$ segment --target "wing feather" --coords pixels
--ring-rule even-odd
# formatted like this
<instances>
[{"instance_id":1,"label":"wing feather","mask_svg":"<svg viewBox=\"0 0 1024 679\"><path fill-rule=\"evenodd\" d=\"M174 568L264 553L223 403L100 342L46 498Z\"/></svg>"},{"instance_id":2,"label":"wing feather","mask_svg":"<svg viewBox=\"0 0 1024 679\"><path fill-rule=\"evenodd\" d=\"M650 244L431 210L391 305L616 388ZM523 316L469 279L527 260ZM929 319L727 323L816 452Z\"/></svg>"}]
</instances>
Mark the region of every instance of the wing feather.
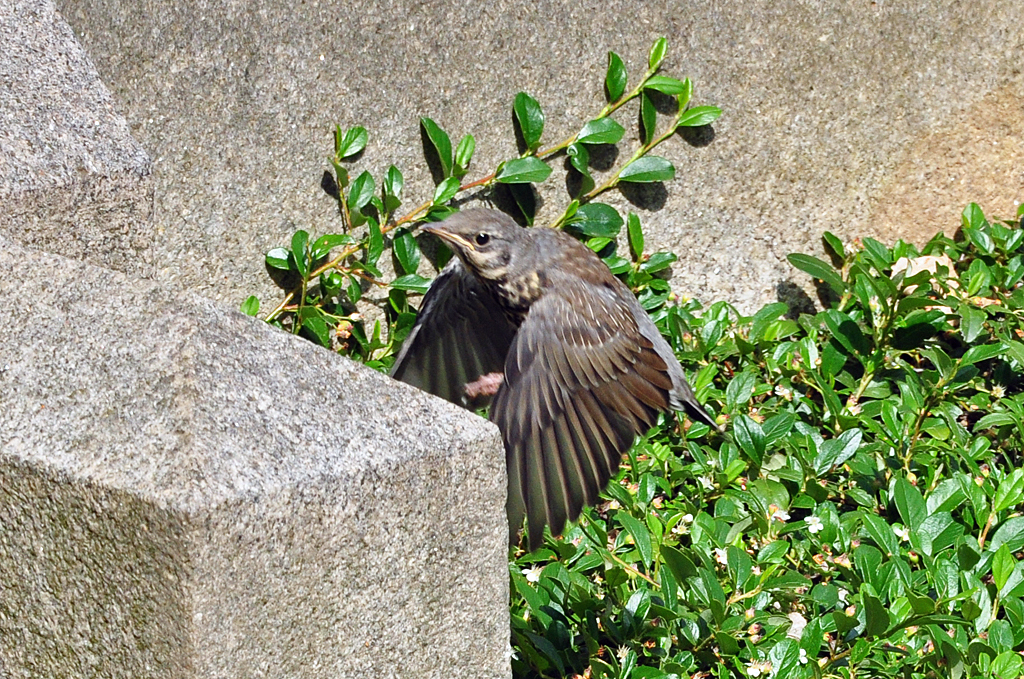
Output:
<instances>
[{"instance_id":1,"label":"wing feather","mask_svg":"<svg viewBox=\"0 0 1024 679\"><path fill-rule=\"evenodd\" d=\"M664 363L641 334L630 309L618 296L624 292L611 288L579 291L569 279L534 303L513 340L505 366L505 380L491 409L491 417L504 434L509 473L518 472L517 480L510 480L509 517L513 542L525 515L531 551L541 545L545 524L558 536L568 520L575 520L585 505L592 504L619 466L621 458L638 433L642 433L655 423L658 412L667 409L673 384ZM577 301L585 294L587 303Z\"/></svg>"},{"instance_id":2,"label":"wing feather","mask_svg":"<svg viewBox=\"0 0 1024 679\"><path fill-rule=\"evenodd\" d=\"M506 357L516 330L491 295L457 258L453 258L437 277L426 294L415 325L406 339L391 371L393 377L460 405L474 407L481 404L468 402L464 391L465 385L488 373L503 371Z\"/></svg>"}]
</instances>

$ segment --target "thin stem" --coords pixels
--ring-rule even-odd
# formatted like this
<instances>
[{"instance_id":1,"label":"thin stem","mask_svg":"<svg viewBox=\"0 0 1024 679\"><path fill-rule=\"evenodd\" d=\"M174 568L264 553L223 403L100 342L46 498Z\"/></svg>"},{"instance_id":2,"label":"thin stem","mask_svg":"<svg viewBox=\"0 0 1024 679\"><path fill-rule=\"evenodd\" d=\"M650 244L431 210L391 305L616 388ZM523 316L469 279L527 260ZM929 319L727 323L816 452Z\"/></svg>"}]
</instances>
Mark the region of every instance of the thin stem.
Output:
<instances>
[{"instance_id":1,"label":"thin stem","mask_svg":"<svg viewBox=\"0 0 1024 679\"><path fill-rule=\"evenodd\" d=\"M279 305L268 314L265 320L267 322L271 321L286 308L295 294L295 290L288 292L284 299L279 304Z\"/></svg>"},{"instance_id":2,"label":"thin stem","mask_svg":"<svg viewBox=\"0 0 1024 679\"><path fill-rule=\"evenodd\" d=\"M343 272L348 273L356 276L370 283L379 287L388 287L387 283L378 280L358 270L352 269L348 269Z\"/></svg>"},{"instance_id":3,"label":"thin stem","mask_svg":"<svg viewBox=\"0 0 1024 679\"><path fill-rule=\"evenodd\" d=\"M298 315L301 311L302 306L304 305L307 288L307 279L304 278L301 283L300 297L296 307L295 313ZM295 322L292 329L293 334L297 334L301 326L301 323Z\"/></svg>"},{"instance_id":4,"label":"thin stem","mask_svg":"<svg viewBox=\"0 0 1024 679\"><path fill-rule=\"evenodd\" d=\"M987 521L980 534L978 539L979 545L979 551L983 550L986 538L989 531L992 525L993 520L995 513L990 511Z\"/></svg>"}]
</instances>

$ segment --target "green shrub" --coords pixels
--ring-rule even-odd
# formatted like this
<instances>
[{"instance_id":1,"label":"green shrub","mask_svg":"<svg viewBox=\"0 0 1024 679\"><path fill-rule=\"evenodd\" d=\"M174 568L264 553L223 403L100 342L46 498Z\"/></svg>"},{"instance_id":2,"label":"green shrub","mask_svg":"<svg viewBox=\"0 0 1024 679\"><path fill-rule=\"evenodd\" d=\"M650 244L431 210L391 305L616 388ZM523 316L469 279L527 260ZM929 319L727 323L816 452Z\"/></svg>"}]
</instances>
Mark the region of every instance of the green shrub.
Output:
<instances>
[{"instance_id":1,"label":"green shrub","mask_svg":"<svg viewBox=\"0 0 1024 679\"><path fill-rule=\"evenodd\" d=\"M784 303L769 304L749 318L722 301L704 309L697 301L676 299L661 273L676 259L670 252L647 253L639 218L593 200L623 182L659 182L675 176L671 162L650 152L685 128L708 125L722 113L712 106L689 107L692 84L659 74L666 46L663 38L651 50L647 71L631 91L622 60L611 52L604 86L609 104L569 139L542 150L544 118L539 102L521 92L512 105L520 154L481 179L464 184L476 143L467 135L454 148L447 134L428 117L419 121L438 184L432 199L399 217L404 178L393 165L378 182L367 172L349 177L369 138L364 128L337 129L330 187L338 203L342 232L313 238L304 230L267 255L267 267L288 293L264 318L271 323L385 371L416 317L408 298L426 290L416 223L443 219L456 195L474 189L503 190L526 223L533 223L533 183L547 180L553 160L566 159L571 188L565 209L553 223L586 241L632 289L695 376L691 381L700 401L714 403L729 424L724 435L668 417L633 447L600 506L587 510L573 529L535 553L510 553L513 671L516 677L584 676L647 679L658 677L1017 677L1024 647L1024 471L1019 469L1024 422L1021 370L1024 365L1024 231L1010 222L990 223L975 204L965 209L960 238L936 237L921 250L900 241L891 249L871 239L846 247L831 233L822 238L830 261L792 254L790 262L816 279L823 312L794 316ZM590 153L596 146L621 142L625 129L611 117L629 101L637 101L638 146L625 162L598 177L591 173ZM383 317L368 325L356 308L371 285L388 291ZM385 284L380 259L389 252L396 278ZM665 124L656 100L675 102ZM260 302L250 296L241 309L256 316Z\"/></svg>"},{"instance_id":2,"label":"green shrub","mask_svg":"<svg viewBox=\"0 0 1024 679\"><path fill-rule=\"evenodd\" d=\"M900 241L891 249L869 238L846 249L831 233L823 238L832 263L796 254L789 261L817 279L826 310L790 319L786 304L770 304L748 318L721 302L703 310L697 302L667 303L653 311L658 325L696 375L692 382L700 400L719 404L730 420L730 435L718 436L699 423L686 430L670 417L633 448L600 507L586 511L578 527L534 554L517 554L511 565L514 675L617 677L1018 677L1024 645L1024 538L1022 448L1024 337L1024 230L987 221L976 204L964 211L961 240L937 236L921 250Z\"/></svg>"}]
</instances>

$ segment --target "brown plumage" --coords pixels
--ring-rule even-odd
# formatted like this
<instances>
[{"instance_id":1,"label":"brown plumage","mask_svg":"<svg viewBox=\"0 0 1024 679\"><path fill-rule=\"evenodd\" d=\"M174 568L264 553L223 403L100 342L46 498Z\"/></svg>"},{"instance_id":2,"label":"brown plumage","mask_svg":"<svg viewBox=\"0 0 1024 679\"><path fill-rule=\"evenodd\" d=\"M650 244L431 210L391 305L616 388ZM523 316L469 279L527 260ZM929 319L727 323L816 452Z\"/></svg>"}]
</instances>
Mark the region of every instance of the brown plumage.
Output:
<instances>
[{"instance_id":1,"label":"brown plumage","mask_svg":"<svg viewBox=\"0 0 1024 679\"><path fill-rule=\"evenodd\" d=\"M501 212L473 208L425 229L446 241L457 255L441 272L426 295L416 323L391 371L394 377L466 406L465 385L491 372L505 373L491 406L490 417L502 432L507 458L509 489L507 505L511 543L516 543L525 517L531 551L540 546L545 524L558 536L567 521L574 521L584 506L594 504L636 436L652 427L661 411L684 410L717 429L714 419L698 404L676 357L634 295L589 248L563 232L544 228L523 229Z\"/></svg>"}]
</instances>

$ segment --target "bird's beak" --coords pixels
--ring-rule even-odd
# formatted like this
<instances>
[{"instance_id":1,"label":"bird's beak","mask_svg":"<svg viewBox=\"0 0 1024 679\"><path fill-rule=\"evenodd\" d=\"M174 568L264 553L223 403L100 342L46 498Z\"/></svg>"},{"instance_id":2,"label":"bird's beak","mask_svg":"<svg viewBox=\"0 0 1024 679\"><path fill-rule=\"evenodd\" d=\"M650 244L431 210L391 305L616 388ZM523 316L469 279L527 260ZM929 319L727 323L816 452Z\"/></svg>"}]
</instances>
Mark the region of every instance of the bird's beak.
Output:
<instances>
[{"instance_id":1,"label":"bird's beak","mask_svg":"<svg viewBox=\"0 0 1024 679\"><path fill-rule=\"evenodd\" d=\"M438 225L423 227L423 231L437 236L443 240L457 246L461 249L472 251L476 249L472 242L458 235L446 230Z\"/></svg>"}]
</instances>

